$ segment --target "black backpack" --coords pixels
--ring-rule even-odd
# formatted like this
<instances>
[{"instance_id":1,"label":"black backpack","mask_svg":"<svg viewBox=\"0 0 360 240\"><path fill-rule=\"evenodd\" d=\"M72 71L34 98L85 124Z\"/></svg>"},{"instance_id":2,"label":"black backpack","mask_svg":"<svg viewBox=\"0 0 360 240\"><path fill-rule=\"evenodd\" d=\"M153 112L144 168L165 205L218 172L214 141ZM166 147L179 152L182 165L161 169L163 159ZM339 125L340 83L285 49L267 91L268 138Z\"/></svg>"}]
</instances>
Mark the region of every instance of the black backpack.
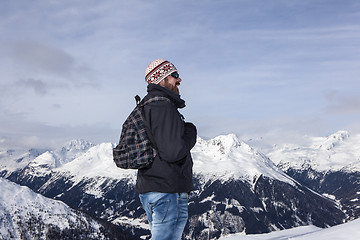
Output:
<instances>
[{"instance_id":1,"label":"black backpack","mask_svg":"<svg viewBox=\"0 0 360 240\"><path fill-rule=\"evenodd\" d=\"M144 102L140 102L140 98L137 94L135 97L137 104L135 108L130 114L122 126L122 130L119 143L113 150L113 158L117 166L117 167L125 169L139 169L149 167L153 161L157 153L156 146L149 128L144 120L143 115L143 108L146 104L157 101L166 101L170 102L169 98L159 96L151 98Z\"/></svg>"}]
</instances>

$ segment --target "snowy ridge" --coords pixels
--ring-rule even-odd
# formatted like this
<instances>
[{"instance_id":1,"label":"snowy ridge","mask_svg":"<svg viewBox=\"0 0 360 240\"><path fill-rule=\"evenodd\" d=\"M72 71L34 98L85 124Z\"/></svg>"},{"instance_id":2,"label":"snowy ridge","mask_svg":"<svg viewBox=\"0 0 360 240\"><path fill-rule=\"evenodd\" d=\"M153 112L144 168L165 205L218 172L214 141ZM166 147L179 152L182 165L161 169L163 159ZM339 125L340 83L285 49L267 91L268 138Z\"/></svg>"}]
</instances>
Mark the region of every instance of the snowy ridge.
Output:
<instances>
[{"instance_id":1,"label":"snowy ridge","mask_svg":"<svg viewBox=\"0 0 360 240\"><path fill-rule=\"evenodd\" d=\"M69 142L62 148L54 151L53 154L55 157L56 162L55 163L55 167L58 167L69 162L70 162L79 156L83 154L84 151L86 151L94 145L91 143L81 139L76 139L78 140L73 140Z\"/></svg>"},{"instance_id":2,"label":"snowy ridge","mask_svg":"<svg viewBox=\"0 0 360 240\"><path fill-rule=\"evenodd\" d=\"M115 164L113 160L112 151L114 144L110 143L101 143L101 144L94 146L84 153L75 159L68 163L63 165L60 167L52 170L56 173L53 178L55 179L59 176L68 176L73 183L75 185L86 179L96 179L96 181L91 181L86 190L84 191L88 194L96 196L101 197L103 193L102 191L107 185L112 183L109 179L119 180L125 178L130 180L134 185L136 178L136 171L132 170L126 170L118 168ZM43 188L47 188L47 185L44 185Z\"/></svg>"},{"instance_id":3,"label":"snowy ridge","mask_svg":"<svg viewBox=\"0 0 360 240\"><path fill-rule=\"evenodd\" d=\"M305 166L310 166L314 169L328 170L331 169L343 169L360 171L360 135L352 136L346 131L342 131L325 138L312 138L312 143L307 147L291 146L286 146L275 150L269 154L270 159L247 144L241 141L233 134L219 136L209 140L204 140L198 136L196 144L192 150L192 154L194 163L194 174L201 176L206 181L214 179L224 181L231 179L241 179L253 184L259 176L264 176L294 185L294 180L277 167L274 163L281 163L283 170L287 170L284 166L295 166L302 169ZM127 178L134 182L136 178L136 171L132 170L124 170L116 167L112 157L112 148L116 145L112 143L102 143L95 146L83 140L73 140L63 147L53 151L48 151L35 158L28 166L37 175L41 175L48 169L59 174L65 174L72 177L72 182L79 182L85 178L104 178L118 179Z\"/></svg>"},{"instance_id":4,"label":"snowy ridge","mask_svg":"<svg viewBox=\"0 0 360 240\"><path fill-rule=\"evenodd\" d=\"M45 153L36 158L31 164L32 167L41 166L45 166L51 169L59 167L75 159L79 156L81 155L91 147L94 145L84 140L73 140L69 142L65 145L65 146L59 149L52 151L48 151Z\"/></svg>"},{"instance_id":5,"label":"snowy ridge","mask_svg":"<svg viewBox=\"0 0 360 240\"><path fill-rule=\"evenodd\" d=\"M229 179L236 179L241 178L251 183L262 175L294 185L294 181L276 167L265 155L255 150L245 143L240 141L233 133L228 135L222 135L210 140L204 140L198 137L196 146L192 149L192 153L194 164L194 173L204 176L206 178L213 178L225 181ZM76 158L67 160L67 163L58 166L55 164L56 160L56 155L51 152L47 152L36 158L30 165L34 167L44 165L50 166L54 172L63 173L72 176L72 181L79 182L85 178L110 178L115 179L128 178L135 182L136 176L136 171L117 168L113 160L112 150L115 145L111 143L102 143L88 149L87 151L79 151Z\"/></svg>"},{"instance_id":6,"label":"snowy ridge","mask_svg":"<svg viewBox=\"0 0 360 240\"><path fill-rule=\"evenodd\" d=\"M53 150L30 149L30 150L26 152L18 150L14 150L0 151L0 171L6 170L11 172L16 170L21 169L27 166L31 168L36 168L41 167L50 169L57 168L73 160L81 155L91 147L93 146L93 144L84 140L71 140L63 147L59 149Z\"/></svg>"},{"instance_id":7,"label":"snowy ridge","mask_svg":"<svg viewBox=\"0 0 360 240\"><path fill-rule=\"evenodd\" d=\"M327 150L331 150L343 142L349 139L350 135L349 132L345 131L338 131L338 132L329 136L325 137L314 137L313 140L313 147L315 148L317 147L321 149Z\"/></svg>"},{"instance_id":8,"label":"snowy ridge","mask_svg":"<svg viewBox=\"0 0 360 240\"><path fill-rule=\"evenodd\" d=\"M107 177L115 179L118 179L126 177L132 178L136 176L136 171L132 170L126 170L117 168L113 160L112 150L115 145L111 143L102 143L91 148L87 151L72 161L64 165L57 169L58 171L63 172L67 172L76 177L77 179L97 177Z\"/></svg>"},{"instance_id":9,"label":"snowy ridge","mask_svg":"<svg viewBox=\"0 0 360 240\"><path fill-rule=\"evenodd\" d=\"M30 236L43 236L50 226L56 226L61 230L73 228L81 225L91 229L93 229L93 237L95 238L100 231L100 225L94 221L90 221L83 214L77 213L62 202L46 198L39 194L37 194L28 188L17 185L2 178L0 178L0 230L0 236L4 237L6 236L10 237L4 239L21 239L23 228L30 223L37 224L41 223L44 228L28 230L32 235Z\"/></svg>"},{"instance_id":10,"label":"snowy ridge","mask_svg":"<svg viewBox=\"0 0 360 240\"><path fill-rule=\"evenodd\" d=\"M307 146L300 146L290 145L279 147L270 153L268 155L272 161L282 166L282 169L285 170L290 167L297 169L305 169L310 167L318 172L331 171L360 172L360 135L351 135L346 131L340 131L327 137L316 137L310 138L310 144Z\"/></svg>"},{"instance_id":11,"label":"snowy ridge","mask_svg":"<svg viewBox=\"0 0 360 240\"><path fill-rule=\"evenodd\" d=\"M20 169L25 167L30 162L35 158L45 152L46 150L35 149L31 149L27 152L26 152L19 150L14 150L0 151L0 170L1 172L4 168L5 169L9 171L15 171L16 169Z\"/></svg>"},{"instance_id":12,"label":"snowy ridge","mask_svg":"<svg viewBox=\"0 0 360 240\"><path fill-rule=\"evenodd\" d=\"M256 179L262 175L274 179L294 185L294 181L275 166L273 162L263 154L250 147L249 145L240 141L233 133L228 135L222 135L209 140L204 140L198 137L196 146L192 150L192 154L194 162L194 173L197 174L204 175L208 178L220 179L224 181L231 179L238 179L240 178L247 181L252 184Z\"/></svg>"}]
</instances>

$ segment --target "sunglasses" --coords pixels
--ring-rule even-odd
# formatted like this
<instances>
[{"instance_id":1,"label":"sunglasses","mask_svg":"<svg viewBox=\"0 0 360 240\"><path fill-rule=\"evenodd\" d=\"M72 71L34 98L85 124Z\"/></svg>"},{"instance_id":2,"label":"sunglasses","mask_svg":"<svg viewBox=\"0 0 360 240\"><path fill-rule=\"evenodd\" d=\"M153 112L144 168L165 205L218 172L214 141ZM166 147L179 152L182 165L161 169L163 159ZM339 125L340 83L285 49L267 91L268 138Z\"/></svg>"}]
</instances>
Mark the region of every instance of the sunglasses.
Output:
<instances>
[{"instance_id":1,"label":"sunglasses","mask_svg":"<svg viewBox=\"0 0 360 240\"><path fill-rule=\"evenodd\" d=\"M169 75L176 79L180 78L179 77L179 76L178 72L174 72Z\"/></svg>"}]
</instances>

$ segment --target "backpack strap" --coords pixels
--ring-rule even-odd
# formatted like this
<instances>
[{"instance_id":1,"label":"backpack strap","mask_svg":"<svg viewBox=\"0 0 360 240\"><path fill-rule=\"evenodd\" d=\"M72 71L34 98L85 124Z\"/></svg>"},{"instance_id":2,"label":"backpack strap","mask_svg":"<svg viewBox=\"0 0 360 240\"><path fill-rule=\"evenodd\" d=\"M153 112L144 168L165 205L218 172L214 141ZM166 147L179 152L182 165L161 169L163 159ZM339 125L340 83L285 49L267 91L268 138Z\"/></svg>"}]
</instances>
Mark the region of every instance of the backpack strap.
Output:
<instances>
[{"instance_id":1,"label":"backpack strap","mask_svg":"<svg viewBox=\"0 0 360 240\"><path fill-rule=\"evenodd\" d=\"M146 101L144 102L142 102L140 97L138 96L140 95L137 95L135 96L136 104L138 107L142 107L152 102L161 101L167 101L171 103L172 103L170 99L165 97L157 96L150 98Z\"/></svg>"},{"instance_id":2,"label":"backpack strap","mask_svg":"<svg viewBox=\"0 0 360 240\"><path fill-rule=\"evenodd\" d=\"M162 101L167 101L171 103L172 103L170 99L165 97L158 96L154 97L153 97L144 102L139 103L140 107L146 106L145 105L153 102Z\"/></svg>"},{"instance_id":3,"label":"backpack strap","mask_svg":"<svg viewBox=\"0 0 360 240\"><path fill-rule=\"evenodd\" d=\"M166 101L172 104L173 104L169 98L158 96L153 97L145 101L146 102L141 101L139 96L137 94L135 97L137 106L135 107L139 109L142 115L144 114L143 109L144 106L152 102L161 101ZM149 126L147 121L144 118L144 123L147 134L151 144L155 150L157 155L158 153L159 155L159 151L158 149L155 141L153 136L151 132L150 126ZM159 156L160 158L160 155Z\"/></svg>"}]
</instances>

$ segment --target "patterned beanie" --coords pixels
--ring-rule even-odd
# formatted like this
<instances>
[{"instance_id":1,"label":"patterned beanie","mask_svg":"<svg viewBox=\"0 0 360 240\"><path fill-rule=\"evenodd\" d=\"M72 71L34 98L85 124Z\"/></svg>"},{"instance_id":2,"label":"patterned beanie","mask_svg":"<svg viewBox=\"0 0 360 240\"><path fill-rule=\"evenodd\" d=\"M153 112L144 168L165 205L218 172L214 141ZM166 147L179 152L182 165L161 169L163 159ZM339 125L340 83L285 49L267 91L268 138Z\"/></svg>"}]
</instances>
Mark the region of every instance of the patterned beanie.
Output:
<instances>
[{"instance_id":1,"label":"patterned beanie","mask_svg":"<svg viewBox=\"0 0 360 240\"><path fill-rule=\"evenodd\" d=\"M149 85L150 83L157 84L161 82L161 81L172 73L177 71L176 67L173 64L166 60L160 59L158 59L151 62L146 69L145 74L145 80Z\"/></svg>"}]
</instances>

